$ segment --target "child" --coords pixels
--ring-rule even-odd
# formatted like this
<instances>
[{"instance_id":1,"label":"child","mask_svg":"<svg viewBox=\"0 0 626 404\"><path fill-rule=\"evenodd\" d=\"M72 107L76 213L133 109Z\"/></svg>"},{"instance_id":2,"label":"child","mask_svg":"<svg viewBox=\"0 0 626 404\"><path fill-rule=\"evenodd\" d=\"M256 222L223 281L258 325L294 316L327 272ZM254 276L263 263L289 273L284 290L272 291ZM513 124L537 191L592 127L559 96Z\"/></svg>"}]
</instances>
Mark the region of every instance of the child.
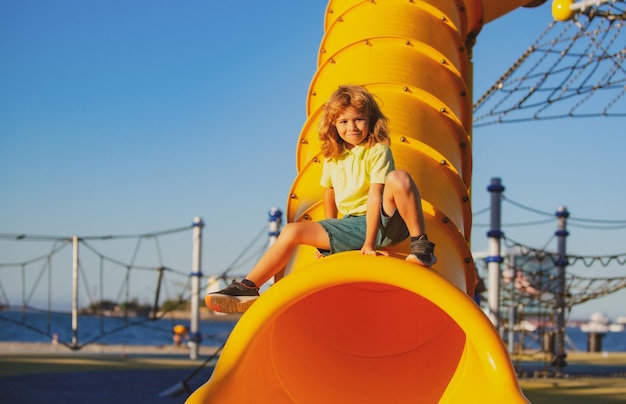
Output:
<instances>
[{"instance_id":1,"label":"child","mask_svg":"<svg viewBox=\"0 0 626 404\"><path fill-rule=\"evenodd\" d=\"M293 222L286 225L274 243L241 282L235 280L223 290L208 294L205 299L207 306L215 311L228 313L243 312L259 297L259 287L286 266L296 247L303 244L315 247L320 251L319 255L359 249L362 254L376 255L376 249L399 243L411 236L411 254L407 256L407 260L429 267L435 264L434 245L425 235L425 223L418 189L407 171L395 170L391 149L387 120L372 95L362 86L342 85L334 92L323 107L319 128L322 151L325 157L321 181L324 191L324 210L326 219L316 222ZM343 217L337 218L339 212Z\"/></svg>"}]
</instances>

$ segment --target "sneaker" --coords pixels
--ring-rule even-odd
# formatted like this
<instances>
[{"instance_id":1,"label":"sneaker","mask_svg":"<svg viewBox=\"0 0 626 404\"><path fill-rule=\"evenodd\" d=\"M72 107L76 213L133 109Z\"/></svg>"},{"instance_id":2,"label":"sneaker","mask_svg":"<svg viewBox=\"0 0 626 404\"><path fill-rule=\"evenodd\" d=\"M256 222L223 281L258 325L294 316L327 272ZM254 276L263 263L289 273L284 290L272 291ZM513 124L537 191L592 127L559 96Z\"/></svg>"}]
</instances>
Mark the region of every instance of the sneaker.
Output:
<instances>
[{"instance_id":1,"label":"sneaker","mask_svg":"<svg viewBox=\"0 0 626 404\"><path fill-rule=\"evenodd\" d=\"M213 311L224 313L243 313L249 308L260 295L258 288L252 288L245 285L240 282L233 280L231 284L224 289L217 292L207 294L205 298L206 305Z\"/></svg>"},{"instance_id":2,"label":"sneaker","mask_svg":"<svg viewBox=\"0 0 626 404\"><path fill-rule=\"evenodd\" d=\"M422 235L419 239L415 241L411 241L411 253L406 258L407 261L411 261L424 266L429 267L433 265L437 262L437 258L434 254L434 250L435 244L429 241L426 235Z\"/></svg>"}]
</instances>

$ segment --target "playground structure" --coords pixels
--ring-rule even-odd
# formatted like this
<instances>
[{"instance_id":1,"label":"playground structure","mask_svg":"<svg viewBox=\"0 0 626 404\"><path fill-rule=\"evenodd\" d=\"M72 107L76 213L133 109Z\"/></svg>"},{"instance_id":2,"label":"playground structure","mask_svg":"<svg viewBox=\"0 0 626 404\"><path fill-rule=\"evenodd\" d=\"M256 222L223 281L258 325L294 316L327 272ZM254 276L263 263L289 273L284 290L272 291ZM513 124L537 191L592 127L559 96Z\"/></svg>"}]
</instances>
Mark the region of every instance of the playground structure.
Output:
<instances>
[{"instance_id":1,"label":"playground structure","mask_svg":"<svg viewBox=\"0 0 626 404\"><path fill-rule=\"evenodd\" d=\"M290 190L287 208L287 221L316 220L323 219L322 190L318 185L322 164L315 128L323 102L342 83L362 84L378 98L383 112L389 119L396 167L409 171L420 189L429 237L437 242L438 263L430 270L405 262L406 244L375 258L348 251L314 262L311 248L300 247L288 266L289 275L270 288L242 317L227 342L210 380L191 395L187 403L224 402L314 402L379 401L462 402L479 397L481 402L525 402L504 345L492 324L468 295L473 294L475 270L469 247L471 212L469 194L472 162L471 149L471 47L482 26L519 7L539 5L544 1L512 0L460 1L329 1L317 69L310 85L307 101L307 118L296 148L298 174Z\"/></svg>"},{"instance_id":2,"label":"playground structure","mask_svg":"<svg viewBox=\"0 0 626 404\"><path fill-rule=\"evenodd\" d=\"M304 173L303 168L306 167L309 162L319 158L316 153L316 147L314 143L316 140L316 133L312 130L314 121L314 119L310 118L307 121L306 135L304 129L300 139L298 150L298 169L303 175L298 177L297 181L301 181L300 188L297 188L295 182L293 191L290 195L289 201L294 202L293 207L290 206L290 212L294 215L289 219L293 221L295 216L297 220L310 220L319 217L320 213L316 209L314 198L310 198L313 200L309 207L308 203L300 203L298 197L301 193L305 197L311 197L306 193L310 191L309 187L312 185L316 185L317 179L314 175L309 175L310 180L316 182L307 182L308 180L304 179ZM447 121L443 120L436 121L438 120L433 117L440 116L437 114L430 114L431 110L422 111L421 106L425 104L426 105L433 109L439 105L430 101L438 99L429 95L431 94L416 88L416 91L422 91L419 97L407 97L401 100L399 94L404 95L404 92L400 93L392 91L386 91L391 89L386 85L389 83L371 83L366 86L378 94L383 94L388 93L385 96L385 100L388 106L394 102L394 96L397 96L397 103L400 107L398 113L405 113L401 117L409 118L413 118L413 115L406 113L406 111L401 110L402 106L410 105L411 111L412 112L417 110L416 114L422 113L425 117L424 119L429 120L430 128L438 128L436 123L444 123L443 129L436 129L432 131L435 133L445 133ZM357 308L359 310L371 311L371 317L367 316L365 319L371 323L366 323L367 327L362 324L357 324L363 326L361 329L356 330L365 335L372 332L370 328L375 328L379 325L382 330L387 330L387 333L392 334L395 332L403 332L409 334L405 342L408 344L414 336L410 333L414 330L400 327L401 323L397 321L406 321L406 311L411 311L413 308L405 308L395 311L403 311L395 318L389 318L388 323L383 322L381 321L377 323L371 320L374 315L389 316L389 311L387 305L379 312L373 308L366 306ZM446 292L447 289L434 290L433 292L435 296L433 297L428 289L418 288L420 289L411 288L407 288L404 283L399 283L391 282L387 279L383 279L381 284L378 278L373 279L367 278L367 279L372 281L377 286L383 285L397 287L402 289L406 289L413 293L417 294L422 297L430 299L433 301L437 302L439 298L439 294L442 292ZM461 216L463 223L469 222L467 228L471 227L471 220L468 219L471 215L465 215L465 209L461 215L456 210L456 205L445 199L443 202L438 201L436 207L431 209L436 213L439 209L446 214L452 211L451 215L455 217ZM301 251L295 258L290 268L294 272L294 276L298 275L300 269L304 269L310 262L310 254L306 251ZM409 132L413 125L424 125L423 120L415 119L412 121L403 122L401 127L399 122L397 128L397 129L405 132ZM132 267L132 272L137 272L134 270L141 266L140 270L147 269L135 262L135 255L133 254L132 260L124 265L128 269L126 278L128 279ZM465 166L459 171L461 171L460 175L462 179L462 187L466 187L467 180L471 175L471 163L469 167ZM345 341L340 341L334 342L345 352L351 352L349 345L355 342L352 340L348 339ZM423 144L430 144L429 142L434 141L433 139L424 142L420 141L417 152L420 157L424 156L431 158L431 151L424 153L421 148ZM433 48L435 43L438 48L440 46L446 49L446 54L451 54L450 58L454 59L451 49L446 48L446 44L445 41L438 41L435 39L431 38L433 42ZM440 144L436 146L441 147L442 153L449 157L452 161L452 156L454 156L455 151L446 150L447 144ZM459 180L453 176L454 170L442 171L448 174L445 175L451 176L454 186L459 185ZM398 145L399 141L401 144L410 143L410 138L408 143L406 138L401 137L403 136L397 136L394 139L394 144ZM248 341L245 336L245 331L239 331L239 335L244 337L238 339L244 346L247 346ZM374 289L369 293L363 293L362 296L372 296L377 297L383 295ZM435 390L445 388L452 385L445 385L445 379L436 380L442 384L437 384ZM424 163L424 167L420 169L432 169L435 174L434 175L438 174L434 165L429 163ZM160 276L162 275L164 268L166 273L173 273L171 269L163 267L161 262L158 268ZM24 267L34 267L30 261L26 261L19 264L22 268L22 272L24 272ZM449 220L449 218L443 214L442 215L436 216L434 220L429 217L430 221L438 222L440 218L444 218L441 220ZM350 307L350 309L343 312L345 316L352 315L358 311L353 311L356 307ZM334 290L336 285L331 283L316 286L320 288L328 288L332 287ZM386 347L387 351L382 348L385 346L381 343L381 346L378 351L385 355L392 350ZM360 274L354 274L356 281L351 286L358 284L356 282L363 281ZM230 355L225 355L231 358L237 358L231 353L233 352L232 347L235 345L229 344ZM407 152L405 160L410 164L412 157L411 153ZM458 158L453 166L458 170L458 167L462 167L461 163L458 162L462 159ZM199 274L195 268L190 279L196 279ZM454 320L458 315L452 308L450 314ZM463 329L470 323L464 322L459 322L459 324ZM462 161L465 165L472 160L464 157L463 157ZM428 284L428 288L432 288L442 286L438 284ZM344 283L352 281L347 278L343 278L338 281ZM21 299L28 305L31 295L28 295L26 299ZM253 327L248 329L251 333L255 333L259 330ZM353 336L356 331L352 330L349 330L345 333ZM108 261L106 257L100 255L100 262ZM445 305L441 305L440 307L443 311L447 311L449 308ZM278 297L278 302L284 301L286 295ZM317 359L316 355L313 355L309 358L302 358L305 360ZM157 294L155 300L155 308L158 304L158 287L157 289ZM340 264L333 264L329 262L329 267L334 268ZM309 289L300 289L299 292L309 293ZM402 154L402 151L398 152L401 147L396 147L394 152ZM364 271L368 271L369 265L363 264ZM371 351L366 352L366 355L371 355L376 351L372 349ZM395 255L395 256L401 259L403 258L401 252ZM438 247L438 254L442 246L437 239ZM178 274L188 279L187 273L181 273ZM346 386L350 387L350 385L345 383L342 379L341 386ZM224 369L226 361L222 361L220 366ZM467 61L460 60L459 65L465 63L469 65ZM460 131L462 135L466 129L464 125ZM446 344L452 340L442 340L442 344ZM328 281L335 282L338 280L331 277ZM155 234L149 234L147 238L152 239ZM372 339L369 340L370 347L374 346ZM412 375L416 378L422 377L417 373ZM128 287L120 291L126 291L126 295L128 296ZM349 323L346 328L354 326L354 323ZM351 290L350 296L360 296L362 295L353 294ZM562 4L570 4L573 2L558 2ZM388 342L388 341L395 342L395 340L390 339L381 342ZM262 362L263 358L259 357L254 358ZM296 336L299 334L294 333L285 335ZM266 341L273 338L278 341L274 336L270 336ZM395 267L393 263L393 271L400 270ZM328 335L327 338L336 337L336 335ZM469 316L473 322L477 318ZM410 90L412 86L406 86L406 89ZM426 130L430 129L424 126L422 130ZM453 207L444 204L449 202ZM413 278L407 279L404 281L412 281ZM367 346L367 342L363 342L363 346ZM442 358L436 358L434 361L444 359ZM456 363L452 361L446 365L448 365ZM385 370L387 369L381 366L380 370ZM297 346L292 349L296 350L300 348ZM435 181L431 181L430 183L431 187ZM293 212L298 212L297 218ZM380 264L380 262L376 261L374 265ZM420 310L421 309L427 306L419 306ZM76 344L72 343L72 347L75 348ZM329 311L337 309L331 307ZM440 110L441 114L447 111ZM192 294L196 297L197 291ZM327 319L320 319L320 323L325 320ZM398 344L405 348L407 347L405 345ZM415 100L419 101L416 103L411 103ZM340 304L345 305L345 302L340 302ZM82 242L85 240L79 239L78 241ZM442 270L439 267L434 270ZM312 285L304 285L306 288ZM262 315L260 319L266 319ZM472 332L476 331L478 334L478 330L472 330ZM51 270L52 265L48 264ZM294 310L292 313L299 313ZM377 15L378 20L382 20ZM301 153L305 157L300 157ZM22 235L19 235L20 239L22 239ZM387 262L384 258L382 262ZM351 265L352 259L350 263L345 265ZM46 272L51 272L47 268ZM586 2L583 2L589 4L592 2ZM414 382L414 379L409 379L413 382ZM85 251L89 249L89 248L82 250ZM466 49L470 49L469 45ZM412 142L412 146L416 145ZM301 259L301 263L297 261ZM450 261L456 262L454 259ZM373 270L377 270L375 266ZM427 282L428 278L424 278ZM458 303L455 299L454 303ZM272 355L276 355L275 351ZM474 120L474 125L477 123ZM466 156L463 151L463 156ZM470 68L470 75L471 73L471 66ZM363 353L357 352L361 355ZM319 60L322 60L321 56ZM323 60L329 60L328 58ZM315 166L313 163L311 166ZM292 199L291 196L295 196ZM429 198L433 198L430 195ZM159 253L159 259L161 254ZM382 259L384 257L378 257ZM421 278L420 281L424 281ZM301 328L301 325L297 326ZM245 330L242 327L241 330ZM294 192L297 190L298 193ZM461 3L457 1L456 3ZM443 175L439 173L440 176ZM263 306L267 308L268 306ZM426 374L425 378L427 379ZM327 324L325 323L321 325ZM261 346L263 346L261 342ZM107 268L108 270L108 263Z\"/></svg>"},{"instance_id":3,"label":"playground structure","mask_svg":"<svg viewBox=\"0 0 626 404\"><path fill-rule=\"evenodd\" d=\"M414 309L414 297L410 297L409 300L403 300L402 296L390 293L396 289L407 290L411 294L415 294L420 297L435 303L441 310L449 315L451 319L450 324L452 324L449 328L456 332L458 327L461 334L468 333L470 337L486 331L485 330L479 331L479 327L474 329L473 323L482 321L481 317L475 315L471 312L458 312L457 306L462 307L465 311L465 301L456 299L458 292L453 289L450 293L451 301L454 306L451 306L445 302L440 301L442 293L447 293L447 288L432 280L430 271L420 271L420 277L423 273L425 278L417 278L426 286L417 288L412 286L407 287L406 282L414 283L415 277L411 274L415 271L414 266L411 266L409 272L403 271L400 265L396 265L397 261L402 261L403 256L399 253L395 253L393 258L394 262L389 264L387 259L383 257L378 257L376 261L372 261L372 264L364 262L358 262L358 258L347 258L342 261L336 261L339 257L331 257L334 261L330 260L324 264L325 268L331 271L339 269L342 271L346 268L348 269L353 267L353 263L358 263L358 269L363 272L372 271L377 271L381 268L391 268L394 273L394 279L384 277L372 276L368 274L363 275L359 272L349 273L345 272L337 278L335 273L327 273L323 272L317 273L317 269L314 270L315 275L311 275L316 279L308 279L312 283L299 285L299 288L294 288L294 295L285 288L281 295L274 294L278 306L274 307L269 303L263 303L264 311L268 310L268 315L258 313L257 321L250 321L247 314L245 322L248 326L247 328L240 326L237 332L239 337L235 338L241 345L245 351L255 352L254 349L261 349L271 344L276 345L276 350L265 356L260 355L247 357L246 360L252 358L260 363L265 364L273 363L267 366L274 366L275 372L277 376L281 376L288 375L291 371L295 369L298 376L310 377L308 370L303 367L299 368L291 368L287 369L287 373L279 374L278 370L284 369L285 364L284 361L291 360L288 356L275 355L281 353L281 345L291 349L295 352L301 350L300 342L308 342L311 347L308 333L320 338L325 345L335 347L335 352L328 349L329 353L328 357L321 358L324 360L328 359L328 363L316 362L322 356L318 354L324 350L317 350L311 349L307 354L311 356L304 356L300 357L303 363L309 363L314 362L324 371L334 367L339 369L336 374L332 374L327 377L334 379L337 375L342 376L344 371L354 371L359 368L357 363L347 359L352 359L351 355L357 356L367 359L363 362L373 362L380 357L380 362L378 368L375 366L364 366L363 374L356 376L366 381L371 380L372 374L379 379L380 375L375 373L392 373L399 368L405 371L410 370L415 370L405 377L404 382L415 384L415 379L422 378L426 381L415 388L427 386L427 389L430 395L424 399L430 398L434 401L444 401L444 398L439 399L435 398L437 393L449 389L459 389L459 386L463 387L463 384L457 384L455 378L454 382L448 382L445 377L435 379L433 384L433 380L428 377L435 377L429 374L425 368L419 369L415 369L411 368L412 363L416 360L431 364L442 365L439 367L434 366L429 369L434 373L443 373L444 377L450 369L455 365L460 370L462 366L456 364L463 364L466 362L456 361L454 355L446 356L438 356L442 346L445 350L450 343L455 347L464 347L460 343L456 346L456 341L453 336L448 339L441 339L437 336L437 344L423 344L433 351L431 357L422 345L420 348L422 350L418 352L416 348L411 354L414 356L404 354L404 351L411 349L411 344L422 342L426 340L426 337L419 334L417 339L415 333L425 333L420 324L424 322L428 322L430 318L413 314L415 312L420 315L428 306L425 304L417 308L419 312ZM307 167L309 162L319 158L316 153L316 134L312 129L314 120L311 116L307 121L306 134L304 130L300 138L298 149L298 160L297 158L298 169L302 174L298 176L297 181L300 181L299 185L294 182L294 187L288 201L293 202L293 207L290 203L290 220L294 220L294 216L298 220L316 220L320 214L316 209L314 197L310 199L314 201L310 204L304 203L300 203L298 197L301 194L307 197L311 197L307 193L313 185L317 185L317 178L309 173L309 177L305 177L303 168ZM404 87L402 93L386 90L390 90L388 83L371 83L366 86L379 95L386 94L384 98L388 106L392 104L394 100L394 96L398 96L398 102L397 103L400 107L409 105L412 113L416 110L415 114L424 113L424 119L430 119L431 128L437 124L442 122L445 124L442 130L434 130L433 133L445 132L447 125L446 121L439 121L435 118L438 114L428 114L420 109L422 105L426 104L432 109L440 105L429 102L438 98L432 97L429 92L421 91L420 97L412 97L400 99L400 94L403 95L406 91ZM317 296L308 296L323 291L324 293L329 292L346 293L351 298L355 297L362 298L363 301L357 301L358 304L348 305L353 302L348 302L337 299L338 295L329 296L335 299L328 299L339 307L334 307L329 304L321 309L324 314L337 314L334 319L321 318L316 318L313 314L317 313L319 301ZM229 386L232 388L234 382L240 383L240 379L233 378L228 373L229 359L233 365L230 369L234 369L239 366L237 362L241 356L237 356L236 350L234 343L230 343L223 360L220 363L221 374L226 381L223 385L224 387ZM456 205L448 200L438 201L436 206L430 201L424 201L435 207L430 208L437 214L439 210L446 214L435 215L434 219L429 216L429 221L440 226L444 221L450 219L444 215L450 213L454 216ZM292 263L290 267L294 277L298 277L300 272L306 272L306 268L312 262L309 262L311 255L306 251L300 251ZM276 316L278 312L283 309L279 306L285 302L293 302L298 299L305 298L311 304L310 313L304 310L308 310L304 305L300 308L294 307L289 307L289 316L286 315L281 319ZM325 391L329 394L335 392L334 388L341 389L360 389L364 385L358 383L359 379L349 380L340 378L335 384L331 384ZM413 119L405 122L398 122L397 130L401 130L409 133L413 125L424 125L422 130L429 130L421 119L414 119L414 114L407 114L406 111L400 110L399 113L403 113L402 118ZM461 184L464 188L469 181L471 168L471 164L463 166L459 161L466 164L472 160L464 157L456 161L455 168L462 167L459 177L462 179ZM394 152L397 154L402 154L405 152L397 151L403 148L397 145L399 142L404 145L408 143L413 148L402 157L409 163L411 163L411 150L415 148L415 142L411 142L411 139L407 139L397 135L394 141L395 147ZM275 330L270 331L276 335L265 334L264 336L266 339L259 340L257 345L249 344L250 340L249 336L259 332L259 330L264 331L263 326L267 320ZM431 139L427 141L420 141L417 148L417 154L420 158L427 157L431 159L432 155L430 148L426 153L420 148L422 144L430 144L431 141L436 141ZM132 268L133 272L142 265L138 265L135 261L135 253L131 261L126 264L128 270L126 278L127 280ZM378 298L382 296L386 297L389 296L392 298L390 302L386 302L384 307L380 310L376 307L369 307L380 303ZM447 144L438 144L437 147L441 147L442 153L451 158L455 155L454 149L450 150L446 149ZM488 337L484 344L477 344L475 350L486 347L493 350L493 346L491 346L492 340ZM459 215L462 219L463 224L469 222L463 230L468 232L472 222L468 219L469 215ZM443 171L451 178L455 187L459 184L458 178L454 177L454 170ZM331 328L334 326L335 330L323 335L319 333L318 325ZM359 288L362 284L365 290L357 293L349 288L341 290L338 285L347 286ZM395 386L387 379L383 377L381 389L386 388L392 388ZM429 163L424 163L422 170L432 169L436 176L437 174L435 166ZM295 327L292 329L286 329L280 321L293 320L289 325ZM392 354L400 352L400 356L404 355L401 359L394 362L391 358ZM406 339L390 339L389 336L393 336L398 333L405 335ZM163 274L164 269L166 273L172 269L163 267L159 261L159 275ZM444 41L431 38L434 44L445 47ZM359 346L356 346L354 335L363 336L363 341L359 341ZM407 318L419 320L417 325L412 322L408 324L402 323L407 321ZM436 327L427 329L434 335L439 335ZM292 278L290 275L285 282L280 282L279 285L290 285L289 288L294 286L286 281ZM18 264L23 268L25 266L33 266L30 261ZM383 333L385 332L390 335L377 334L372 331L377 329L384 330L379 332ZM191 279L195 279L199 273L195 268ZM386 345L397 344L396 352ZM436 311L433 309L427 313L435 318ZM355 321L347 321L349 317L357 314ZM100 262L109 261L106 257L100 255ZM158 287L157 289L157 295L155 299L155 307L158 307ZM406 392L407 396L414 398L415 393L411 392ZM435 326L446 325L444 320L435 324ZM494 376L483 371L482 376L492 377ZM322 283L317 282L317 275L324 279ZM464 393L471 395L473 390L464 390ZM466 129L464 125L461 129L461 134L465 134ZM437 239L438 246L438 255L442 246ZM346 335L345 339L338 339L339 334ZM309 320L311 323L306 325L298 324ZM556 2L558 3L571 5L573 3L571 2ZM291 381L288 377L284 379L291 383L297 383L297 381ZM310 391L302 390L298 394L310 393ZM504 377L511 376L506 372L501 372ZM388 313L398 312L395 318ZM457 372L459 378L464 377L463 373ZM515 389L515 385L508 384L504 387L511 387ZM249 375L253 373L250 368L246 368ZM295 338L297 342L287 341L291 338ZM376 316L387 317L384 321ZM28 298L24 299L27 304L30 299L30 294ZM467 61L463 62L462 57L459 63L465 63L469 65ZM438 265L434 270L443 270ZM399 310L394 307L399 305L403 308ZM188 274L182 272L178 275L185 276ZM271 385L271 383L263 385L262 382L260 387ZM461 262L461 260L449 260L452 262ZM591 4L591 1L580 2L583 3ZM150 234L150 239L154 238L154 234ZM462 293L460 299L466 299ZM343 312L338 314L334 312L340 310ZM72 348L76 347L76 343L72 343ZM345 397L354 398L353 394ZM448 190L454 187L448 187L443 190ZM406 86L406 89L410 90L411 86ZM377 20L380 20L380 16L376 15ZM218 398L222 398L226 396L219 395ZM337 395L335 396L343 398L345 396ZM288 349L283 351L286 352L292 352ZM128 288L125 289L128 297ZM315 397L311 394L306 397ZM197 296L197 291L192 294ZM343 356L339 355L342 353L347 354ZM46 264L51 268L52 264ZM466 290L469 283L466 282ZM487 334L490 332L487 326ZM275 338L275 335L283 339ZM440 110L441 114L446 111ZM445 204L450 203L452 207ZM413 103L416 99L419 102ZM371 282L369 285L364 282ZM367 312L366 316L362 311ZM478 385L483 381L479 380ZM447 179L449 177L439 177ZM439 219L443 220L439 224ZM160 262L160 252L158 253ZM304 278L300 278L302 283ZM577 293L576 297L581 297ZM423 181L427 181L426 184L428 184L428 179ZM325 307L329 310L324 311ZM147 267L140 269L149 269ZM439 289L440 286L445 289ZM270 298L263 297L266 300ZM466 331L468 327L472 328ZM445 333L442 330L440 334ZM437 362L442 360L441 364ZM276 391L282 391L280 388ZM449 395L444 396L447 399ZM300 155L306 156L301 158ZM84 240L79 239L82 243ZM324 296L319 299L323 300ZM447 330L446 334L451 331ZM385 391L386 396L389 394ZM312 163L311 166L316 167ZM297 216L294 212L298 212ZM409 313L409 317L405 313ZM279 335L275 333L283 333ZM269 340L270 344L266 344ZM339 363L331 361L339 361ZM469 44L467 49L470 49ZM351 381L355 384L350 384ZM431 392L431 387L434 393ZM315 182L308 182L309 180ZM463 213L465 214L465 207ZM248 361L246 365L250 364ZM346 366L341 367L337 365ZM480 395L482 399L483 394ZM329 60L328 58L323 60ZM385 289L387 286L389 289ZM453 331L451 334L455 334ZM244 352L244 355L248 354ZM372 383L378 382L378 380ZM460 251L463 252L462 248ZM474 370L473 366L471 369ZM293 366L293 364L288 365ZM265 371L265 369L260 370Z\"/></svg>"}]
</instances>

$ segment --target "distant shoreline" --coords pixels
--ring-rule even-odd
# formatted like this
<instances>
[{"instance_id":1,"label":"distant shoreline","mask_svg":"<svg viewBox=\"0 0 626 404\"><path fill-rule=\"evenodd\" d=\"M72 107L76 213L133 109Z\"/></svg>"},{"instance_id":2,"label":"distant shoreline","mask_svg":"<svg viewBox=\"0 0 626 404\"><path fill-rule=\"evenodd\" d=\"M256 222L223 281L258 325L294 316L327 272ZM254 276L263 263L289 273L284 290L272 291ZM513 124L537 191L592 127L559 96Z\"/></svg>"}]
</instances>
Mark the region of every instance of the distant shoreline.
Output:
<instances>
[{"instance_id":1,"label":"distant shoreline","mask_svg":"<svg viewBox=\"0 0 626 404\"><path fill-rule=\"evenodd\" d=\"M242 313L230 314L225 314L217 313L212 311L207 308L201 308L199 311L199 316L201 320L230 321L236 321L241 317ZM177 310L175 311L170 311L163 313L158 313L159 317L171 319L180 319L189 320L191 319L191 315L190 311Z\"/></svg>"},{"instance_id":2,"label":"distant shoreline","mask_svg":"<svg viewBox=\"0 0 626 404\"><path fill-rule=\"evenodd\" d=\"M241 317L241 313L226 314L213 312L213 311L205 307L201 307L199 310L199 317L201 320L220 321L236 321ZM157 313L157 317L161 319L186 320L191 320L191 312L186 310L174 310L170 311ZM125 314L122 312L114 314L103 314L102 317L107 318L124 318ZM99 317L101 314L93 313L79 312L79 316ZM0 312L19 312L22 311L5 307L1 307ZM130 318L140 318L145 317L130 312L125 315ZM55 312L53 313L59 313L68 315L72 312ZM28 312L42 312L44 311L34 310L28 310Z\"/></svg>"}]
</instances>

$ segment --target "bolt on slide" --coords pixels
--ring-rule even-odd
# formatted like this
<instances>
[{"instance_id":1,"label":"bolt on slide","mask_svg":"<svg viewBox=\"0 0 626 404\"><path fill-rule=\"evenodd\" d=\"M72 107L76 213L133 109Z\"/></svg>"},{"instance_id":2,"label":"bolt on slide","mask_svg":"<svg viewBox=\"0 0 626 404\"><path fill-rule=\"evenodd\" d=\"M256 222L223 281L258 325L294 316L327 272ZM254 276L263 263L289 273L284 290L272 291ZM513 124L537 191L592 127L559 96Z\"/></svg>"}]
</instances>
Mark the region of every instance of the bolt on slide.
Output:
<instances>
[{"instance_id":1,"label":"bolt on slide","mask_svg":"<svg viewBox=\"0 0 626 404\"><path fill-rule=\"evenodd\" d=\"M404 402L437 403L479 402L484 403L526 403L505 347L490 321L469 296L473 294L475 270L469 246L471 215L469 192L472 165L471 144L471 63L468 51L483 25L522 6L537 6L544 1L514 0L331 0L327 5L317 70L310 85L307 101L307 118L297 143L296 160L298 174L288 195L287 221L323 220L322 191L319 182L323 158L315 129L322 104L340 84L362 84L379 99L384 114L389 118L395 166L409 172L419 187L429 238L436 241L438 262L430 269L405 261L408 244L397 246L385 256L371 256L346 251L314 261L312 248L300 246L290 262L287 275L261 295L237 323L208 382L196 390L187 400L189 404L221 402L235 403Z\"/></svg>"}]
</instances>

